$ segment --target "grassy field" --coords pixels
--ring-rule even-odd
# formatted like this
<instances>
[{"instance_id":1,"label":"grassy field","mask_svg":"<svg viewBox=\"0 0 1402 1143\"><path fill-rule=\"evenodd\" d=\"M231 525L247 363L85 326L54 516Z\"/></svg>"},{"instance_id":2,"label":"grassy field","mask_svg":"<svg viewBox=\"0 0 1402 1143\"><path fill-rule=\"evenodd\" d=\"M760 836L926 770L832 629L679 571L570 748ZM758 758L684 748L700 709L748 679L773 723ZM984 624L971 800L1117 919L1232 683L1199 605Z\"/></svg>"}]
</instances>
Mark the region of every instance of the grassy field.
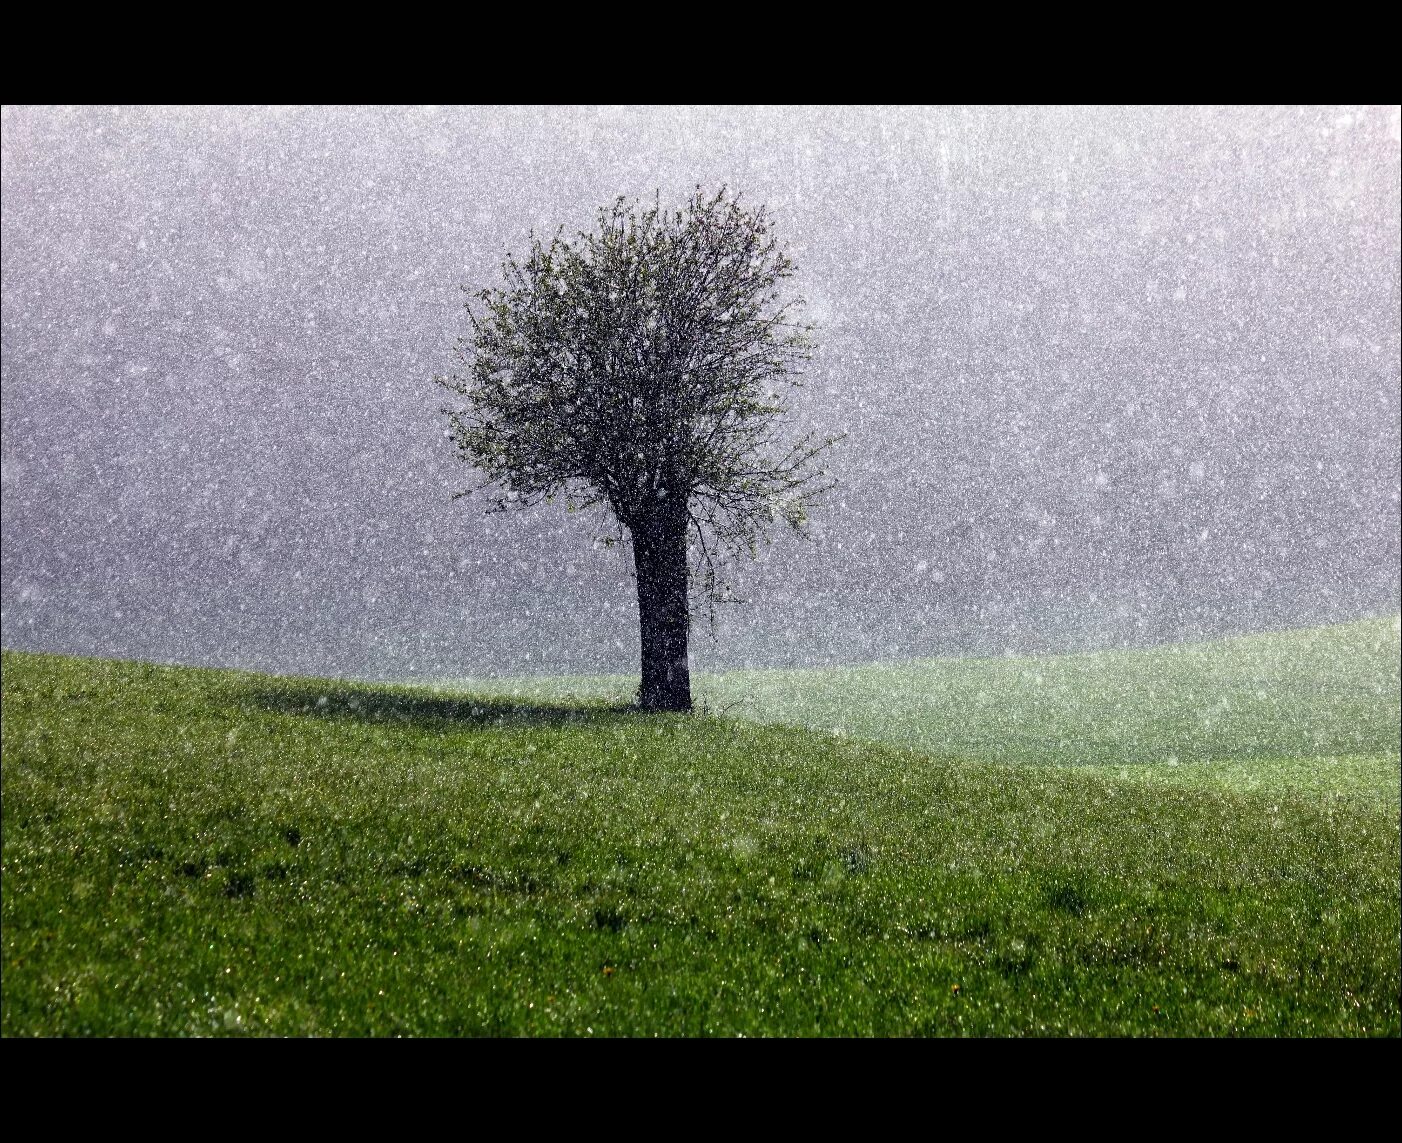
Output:
<instances>
[{"instance_id":1,"label":"grassy field","mask_svg":"<svg viewBox=\"0 0 1402 1143\"><path fill-rule=\"evenodd\" d=\"M830 669L738 671L698 678L694 690L700 705L731 718L795 726L912 748L940 758L1081 767L1154 783L1349 796L1399 807L1399 622L1392 618L1143 650L1026 658L940 659ZM456 681L438 688L447 693L466 690L532 701L581 698L620 702L632 697L637 677L575 677Z\"/></svg>"},{"instance_id":2,"label":"grassy field","mask_svg":"<svg viewBox=\"0 0 1402 1143\"><path fill-rule=\"evenodd\" d=\"M1051 659L920 663L832 672L759 672L709 681L712 707L744 697L725 717L645 716L556 692L608 682L529 683L539 694L494 697L5 652L3 656L3 1034L1066 1035L1399 1035L1398 626L1390 620L1176 649Z\"/></svg>"}]
</instances>

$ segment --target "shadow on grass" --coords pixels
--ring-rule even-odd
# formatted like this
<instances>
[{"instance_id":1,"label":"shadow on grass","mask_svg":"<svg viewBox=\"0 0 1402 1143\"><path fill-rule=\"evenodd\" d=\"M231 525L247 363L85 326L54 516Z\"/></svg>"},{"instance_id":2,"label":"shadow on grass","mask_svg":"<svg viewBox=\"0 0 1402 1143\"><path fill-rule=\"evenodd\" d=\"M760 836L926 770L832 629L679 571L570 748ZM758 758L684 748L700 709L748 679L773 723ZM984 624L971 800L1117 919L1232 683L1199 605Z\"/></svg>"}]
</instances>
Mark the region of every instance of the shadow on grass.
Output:
<instances>
[{"instance_id":1,"label":"shadow on grass","mask_svg":"<svg viewBox=\"0 0 1402 1143\"><path fill-rule=\"evenodd\" d=\"M253 691L248 697L260 708L277 713L340 720L411 725L425 728L583 725L639 716L642 712L629 704L523 702L506 697L425 695L406 691L297 686Z\"/></svg>"}]
</instances>

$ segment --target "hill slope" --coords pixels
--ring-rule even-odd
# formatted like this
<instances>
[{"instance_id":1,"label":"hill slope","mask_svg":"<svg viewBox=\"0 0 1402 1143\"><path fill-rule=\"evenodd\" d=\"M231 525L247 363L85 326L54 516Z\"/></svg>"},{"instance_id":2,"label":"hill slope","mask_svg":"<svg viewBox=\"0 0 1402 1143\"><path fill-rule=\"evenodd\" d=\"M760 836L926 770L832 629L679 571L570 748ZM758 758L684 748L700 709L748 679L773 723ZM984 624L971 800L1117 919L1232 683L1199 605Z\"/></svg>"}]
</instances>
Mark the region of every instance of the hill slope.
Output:
<instances>
[{"instance_id":1,"label":"hill slope","mask_svg":"<svg viewBox=\"0 0 1402 1143\"><path fill-rule=\"evenodd\" d=\"M1147 784L1112 768L1015 765L945 757L799 729L701 717L643 716L599 704L456 698L415 690L5 652L3 656L3 1034L1399 1034L1398 811L1370 797Z\"/></svg>"},{"instance_id":2,"label":"hill slope","mask_svg":"<svg viewBox=\"0 0 1402 1143\"><path fill-rule=\"evenodd\" d=\"M1111 767L1148 782L1315 791L1364 797L1395 806L1399 803L1399 689L1402 685L1398 618L1389 618L1142 650L1025 658L939 659L832 669L739 671L699 678L695 690L699 702L728 716L770 724L787 724L905 746L939 757L1040 764ZM631 697L637 679L614 676L470 680L442 687L536 699L585 697L624 701Z\"/></svg>"}]
</instances>

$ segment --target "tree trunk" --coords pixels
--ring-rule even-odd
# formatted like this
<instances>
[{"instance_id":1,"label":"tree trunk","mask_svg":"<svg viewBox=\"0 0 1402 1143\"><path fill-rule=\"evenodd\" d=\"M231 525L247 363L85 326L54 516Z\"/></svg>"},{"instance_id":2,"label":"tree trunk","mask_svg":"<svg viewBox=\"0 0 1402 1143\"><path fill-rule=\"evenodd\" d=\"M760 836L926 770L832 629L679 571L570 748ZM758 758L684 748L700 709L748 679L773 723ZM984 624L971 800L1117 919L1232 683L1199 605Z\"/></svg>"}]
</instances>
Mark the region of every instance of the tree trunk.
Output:
<instances>
[{"instance_id":1,"label":"tree trunk","mask_svg":"<svg viewBox=\"0 0 1402 1143\"><path fill-rule=\"evenodd\" d=\"M638 590L641 646L641 671L640 706L647 710L688 711L692 709L688 658L689 608L688 600L687 525L684 515L680 521L664 518L650 520L632 530Z\"/></svg>"}]
</instances>

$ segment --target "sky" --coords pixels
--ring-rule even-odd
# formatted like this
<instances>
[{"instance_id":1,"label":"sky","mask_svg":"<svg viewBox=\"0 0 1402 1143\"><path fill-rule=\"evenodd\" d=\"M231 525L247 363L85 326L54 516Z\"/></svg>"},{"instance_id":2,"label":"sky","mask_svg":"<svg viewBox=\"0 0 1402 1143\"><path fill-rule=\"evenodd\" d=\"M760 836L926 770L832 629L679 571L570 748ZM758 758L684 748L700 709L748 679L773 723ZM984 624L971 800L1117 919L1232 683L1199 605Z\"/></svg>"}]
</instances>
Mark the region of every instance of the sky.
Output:
<instances>
[{"instance_id":1,"label":"sky","mask_svg":"<svg viewBox=\"0 0 1402 1143\"><path fill-rule=\"evenodd\" d=\"M485 501L451 496L478 481L454 456L434 376L454 369L454 341L466 332L463 289L497 284L503 257L536 233L578 232L620 194L679 206L693 189L727 186L768 209L798 271L790 284L818 325L819 349L792 401L792 429L846 432L827 464L839 483L807 543L783 534L731 576L746 601L695 620L692 653L700 670L1134 646L1394 613L1399 609L1399 140L1398 107L1117 108L715 107L64 108L6 106L0 119L0 638L4 647L367 679L637 671L636 597L627 550L602 546L609 520L549 506L488 518Z\"/></svg>"}]
</instances>

